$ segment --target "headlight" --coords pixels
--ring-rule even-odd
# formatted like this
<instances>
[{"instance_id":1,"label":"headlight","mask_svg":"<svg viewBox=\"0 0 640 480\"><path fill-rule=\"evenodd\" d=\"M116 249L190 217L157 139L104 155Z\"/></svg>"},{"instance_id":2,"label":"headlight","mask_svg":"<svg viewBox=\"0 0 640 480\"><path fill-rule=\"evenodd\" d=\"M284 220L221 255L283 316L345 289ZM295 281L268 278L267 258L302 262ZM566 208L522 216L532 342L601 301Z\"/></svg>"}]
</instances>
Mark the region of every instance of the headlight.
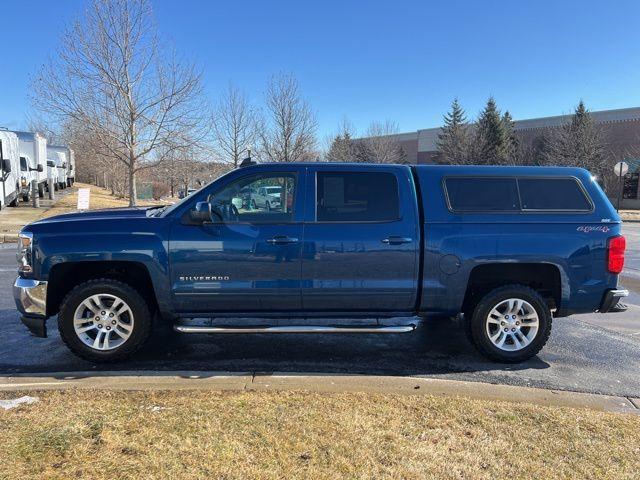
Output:
<instances>
[{"instance_id":1,"label":"headlight","mask_svg":"<svg viewBox=\"0 0 640 480\"><path fill-rule=\"evenodd\" d=\"M25 187L27 183L26 180L26 178L25 177L21 177L21 183L23 187Z\"/></svg>"},{"instance_id":2,"label":"headlight","mask_svg":"<svg viewBox=\"0 0 640 480\"><path fill-rule=\"evenodd\" d=\"M33 234L30 232L21 232L19 235L17 259L18 263L18 272L23 273L30 273L33 271L32 266L32 261L33 253L32 255Z\"/></svg>"}]
</instances>

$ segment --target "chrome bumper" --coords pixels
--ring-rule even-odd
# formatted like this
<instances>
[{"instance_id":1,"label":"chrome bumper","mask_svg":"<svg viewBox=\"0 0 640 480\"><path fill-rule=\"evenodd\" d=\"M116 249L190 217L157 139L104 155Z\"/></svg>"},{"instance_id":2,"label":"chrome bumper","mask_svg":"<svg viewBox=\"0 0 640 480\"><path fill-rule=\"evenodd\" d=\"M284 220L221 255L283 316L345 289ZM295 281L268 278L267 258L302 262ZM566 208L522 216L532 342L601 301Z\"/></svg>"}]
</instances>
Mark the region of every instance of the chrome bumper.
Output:
<instances>
[{"instance_id":1,"label":"chrome bumper","mask_svg":"<svg viewBox=\"0 0 640 480\"><path fill-rule=\"evenodd\" d=\"M41 317L46 318L46 305L47 281L42 281L18 277L15 282L13 288L13 294L17 310L26 316L33 317Z\"/></svg>"}]
</instances>

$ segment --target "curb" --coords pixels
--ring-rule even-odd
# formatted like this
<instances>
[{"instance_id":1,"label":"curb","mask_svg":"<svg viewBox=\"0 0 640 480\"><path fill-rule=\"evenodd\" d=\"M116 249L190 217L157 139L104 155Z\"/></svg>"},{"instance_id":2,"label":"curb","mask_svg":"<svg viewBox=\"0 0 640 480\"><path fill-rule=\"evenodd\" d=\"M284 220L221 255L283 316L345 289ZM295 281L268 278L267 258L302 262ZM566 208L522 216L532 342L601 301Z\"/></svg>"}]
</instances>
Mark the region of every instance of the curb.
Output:
<instances>
[{"instance_id":1,"label":"curb","mask_svg":"<svg viewBox=\"0 0 640 480\"><path fill-rule=\"evenodd\" d=\"M16 234L6 234L0 236L1 243L17 243L18 241L18 235Z\"/></svg>"},{"instance_id":2,"label":"curb","mask_svg":"<svg viewBox=\"0 0 640 480\"><path fill-rule=\"evenodd\" d=\"M640 398L629 398L625 397L474 382L412 377L306 374L245 372L200 372L194 371L160 372L123 371L119 372L72 372L24 374L0 377L0 391L66 390L71 389L99 389L130 391L147 390L188 390L201 389L217 391L282 391L291 390L318 393L365 393L415 395L450 396L484 400L534 404L546 406L593 409L607 412L640 414Z\"/></svg>"}]
</instances>

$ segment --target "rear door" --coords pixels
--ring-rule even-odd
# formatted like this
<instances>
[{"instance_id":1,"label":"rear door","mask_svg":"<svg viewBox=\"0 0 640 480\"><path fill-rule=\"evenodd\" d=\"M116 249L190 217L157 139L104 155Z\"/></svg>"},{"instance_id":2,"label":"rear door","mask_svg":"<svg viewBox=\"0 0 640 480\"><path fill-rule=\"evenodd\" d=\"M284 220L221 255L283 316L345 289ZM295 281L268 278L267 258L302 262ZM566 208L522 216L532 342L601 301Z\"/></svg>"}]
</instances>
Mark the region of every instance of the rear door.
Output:
<instances>
[{"instance_id":1,"label":"rear door","mask_svg":"<svg viewBox=\"0 0 640 480\"><path fill-rule=\"evenodd\" d=\"M420 233L417 206L410 169L403 166L309 166L302 268L302 307L309 312L409 312L415 309L418 284L419 239Z\"/></svg>"}]
</instances>

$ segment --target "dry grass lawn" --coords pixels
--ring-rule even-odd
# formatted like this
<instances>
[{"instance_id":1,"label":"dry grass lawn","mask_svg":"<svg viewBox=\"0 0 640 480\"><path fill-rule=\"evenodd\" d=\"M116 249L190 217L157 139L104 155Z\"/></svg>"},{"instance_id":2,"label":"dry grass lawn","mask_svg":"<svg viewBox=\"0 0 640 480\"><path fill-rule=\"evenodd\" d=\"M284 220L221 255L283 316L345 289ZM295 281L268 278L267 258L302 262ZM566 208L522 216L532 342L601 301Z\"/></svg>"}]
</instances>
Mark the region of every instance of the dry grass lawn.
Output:
<instances>
[{"instance_id":1,"label":"dry grass lawn","mask_svg":"<svg viewBox=\"0 0 640 480\"><path fill-rule=\"evenodd\" d=\"M54 478L143 479L211 478L216 479L334 479L339 478L532 479L555 478L626 479L637 478L640 464L640 416L620 415L590 411L441 397L356 394L331 394L258 392L226 393L205 391L145 392L70 391L38 393L41 402L0 413L0 479ZM14 398L16 393L0 392L0 397Z\"/></svg>"},{"instance_id":2,"label":"dry grass lawn","mask_svg":"<svg viewBox=\"0 0 640 480\"><path fill-rule=\"evenodd\" d=\"M76 211L78 195L77 188L90 188L91 192L90 197L90 210L98 209L128 207L128 199L119 198L115 196L111 195L110 191L93 185L75 182L74 186L74 191L70 194L56 202L52 208L44 212L41 217L42 218ZM158 205L164 203L157 201L148 201L138 200L138 204L142 206L149 205Z\"/></svg>"}]
</instances>

